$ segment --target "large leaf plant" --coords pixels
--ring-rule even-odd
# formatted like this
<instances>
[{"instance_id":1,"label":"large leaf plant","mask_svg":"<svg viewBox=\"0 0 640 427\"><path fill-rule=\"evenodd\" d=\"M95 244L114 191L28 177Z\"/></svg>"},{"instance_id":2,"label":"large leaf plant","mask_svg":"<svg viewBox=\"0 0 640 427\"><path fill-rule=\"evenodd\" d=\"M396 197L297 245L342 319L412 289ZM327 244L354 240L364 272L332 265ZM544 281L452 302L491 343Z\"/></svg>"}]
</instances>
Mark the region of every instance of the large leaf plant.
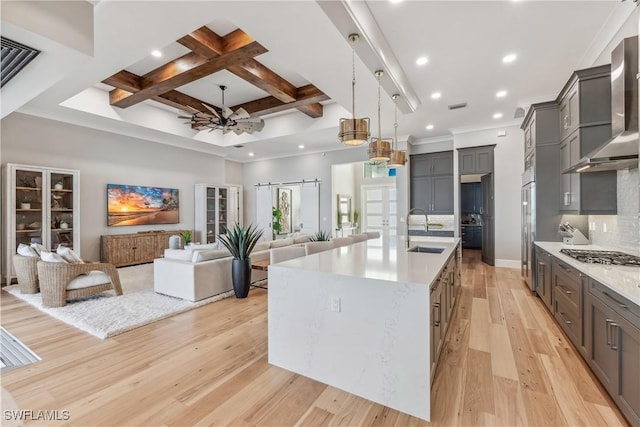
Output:
<instances>
[{"instance_id":1,"label":"large leaf plant","mask_svg":"<svg viewBox=\"0 0 640 427\"><path fill-rule=\"evenodd\" d=\"M256 226L252 224L249 227L245 228L236 223L234 227L227 230L227 233L218 236L219 240L230 252L234 259L239 259L243 260L249 258L254 247L263 235L263 230L258 230Z\"/></svg>"}]
</instances>

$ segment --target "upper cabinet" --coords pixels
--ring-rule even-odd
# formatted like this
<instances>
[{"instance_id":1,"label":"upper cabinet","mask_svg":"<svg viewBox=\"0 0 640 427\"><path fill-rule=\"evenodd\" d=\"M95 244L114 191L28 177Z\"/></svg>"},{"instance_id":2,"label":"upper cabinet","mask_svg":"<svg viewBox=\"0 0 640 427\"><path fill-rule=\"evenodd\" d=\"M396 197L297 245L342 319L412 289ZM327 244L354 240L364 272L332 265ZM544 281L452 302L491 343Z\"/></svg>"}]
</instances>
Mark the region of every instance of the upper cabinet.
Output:
<instances>
[{"instance_id":1,"label":"upper cabinet","mask_svg":"<svg viewBox=\"0 0 640 427\"><path fill-rule=\"evenodd\" d=\"M577 71L571 75L558 97L561 140L560 147L560 173L565 172L577 164L579 160L611 138L611 68L609 64ZM615 214L617 210L617 177L615 171L603 171L586 174L574 173L563 173L561 179L560 210L565 213L586 214Z\"/></svg>"},{"instance_id":2,"label":"upper cabinet","mask_svg":"<svg viewBox=\"0 0 640 427\"><path fill-rule=\"evenodd\" d=\"M410 167L410 198L411 208L419 208L424 210L429 214L453 214L453 151L432 153L414 155L411 156Z\"/></svg>"},{"instance_id":3,"label":"upper cabinet","mask_svg":"<svg viewBox=\"0 0 640 427\"><path fill-rule=\"evenodd\" d=\"M79 253L80 249L79 180L79 171L26 165L7 164L7 225L6 230L7 246L6 263L8 284L14 275L12 258L19 244L40 243L54 252L59 245L68 247Z\"/></svg>"},{"instance_id":4,"label":"upper cabinet","mask_svg":"<svg viewBox=\"0 0 640 427\"><path fill-rule=\"evenodd\" d=\"M495 146L491 145L492 146L485 146L469 148L464 148L458 149L459 163L459 174L484 174L493 172L493 151Z\"/></svg>"}]
</instances>

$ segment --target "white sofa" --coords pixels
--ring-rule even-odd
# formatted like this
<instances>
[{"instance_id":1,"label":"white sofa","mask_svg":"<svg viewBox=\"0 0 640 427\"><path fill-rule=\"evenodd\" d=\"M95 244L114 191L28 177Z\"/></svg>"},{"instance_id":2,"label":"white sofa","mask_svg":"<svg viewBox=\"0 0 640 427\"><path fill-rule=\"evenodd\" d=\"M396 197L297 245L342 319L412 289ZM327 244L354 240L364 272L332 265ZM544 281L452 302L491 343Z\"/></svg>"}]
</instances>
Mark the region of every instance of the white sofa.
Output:
<instances>
[{"instance_id":1,"label":"white sofa","mask_svg":"<svg viewBox=\"0 0 640 427\"><path fill-rule=\"evenodd\" d=\"M218 249L216 245L194 245L184 250L178 250L166 249L164 258L154 259L154 290L158 293L195 302L233 289L231 274L232 257L226 249ZM309 235L302 235L291 238L260 242L255 246L251 256L252 262L270 259L270 249L293 245L304 245L311 240ZM267 278L267 271L252 270L252 279L253 283ZM369 239L376 236L368 236Z\"/></svg>"}]
</instances>

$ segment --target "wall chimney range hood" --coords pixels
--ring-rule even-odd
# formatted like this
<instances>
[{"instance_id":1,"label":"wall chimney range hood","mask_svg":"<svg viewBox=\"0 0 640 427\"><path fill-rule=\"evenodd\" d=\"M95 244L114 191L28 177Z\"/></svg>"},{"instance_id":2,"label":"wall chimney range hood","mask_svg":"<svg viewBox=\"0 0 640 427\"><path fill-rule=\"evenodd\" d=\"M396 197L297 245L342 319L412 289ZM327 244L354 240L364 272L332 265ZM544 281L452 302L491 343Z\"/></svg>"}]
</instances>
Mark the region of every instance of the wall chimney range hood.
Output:
<instances>
[{"instance_id":1,"label":"wall chimney range hood","mask_svg":"<svg viewBox=\"0 0 640 427\"><path fill-rule=\"evenodd\" d=\"M584 172L594 172L632 168L637 168L639 164L638 157L640 145L638 126L638 35L624 39L611 53L611 68L612 138L590 153L563 173Z\"/></svg>"}]
</instances>

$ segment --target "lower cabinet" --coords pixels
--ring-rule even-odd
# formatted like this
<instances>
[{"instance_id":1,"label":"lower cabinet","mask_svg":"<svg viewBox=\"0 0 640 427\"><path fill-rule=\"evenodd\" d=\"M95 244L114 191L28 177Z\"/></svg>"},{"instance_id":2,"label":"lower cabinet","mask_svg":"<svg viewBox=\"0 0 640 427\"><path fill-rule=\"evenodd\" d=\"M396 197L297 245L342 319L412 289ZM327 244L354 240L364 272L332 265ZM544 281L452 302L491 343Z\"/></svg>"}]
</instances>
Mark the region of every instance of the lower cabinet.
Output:
<instances>
[{"instance_id":1,"label":"lower cabinet","mask_svg":"<svg viewBox=\"0 0 640 427\"><path fill-rule=\"evenodd\" d=\"M553 311L553 307L552 271L551 255L542 249L536 248L535 252L536 272L536 292L548 308Z\"/></svg>"},{"instance_id":2,"label":"lower cabinet","mask_svg":"<svg viewBox=\"0 0 640 427\"><path fill-rule=\"evenodd\" d=\"M586 355L586 347L583 330L583 317L584 309L583 305L586 282L586 277L570 266L559 260L554 258L552 263L553 285L553 313L556 320L578 350L584 355Z\"/></svg>"},{"instance_id":3,"label":"lower cabinet","mask_svg":"<svg viewBox=\"0 0 640 427\"><path fill-rule=\"evenodd\" d=\"M587 340L589 349L587 361L594 372L616 403L621 411L633 425L640 425L640 316L629 311L634 308L630 304L596 281L590 278L586 307Z\"/></svg>"},{"instance_id":4,"label":"lower cabinet","mask_svg":"<svg viewBox=\"0 0 640 427\"><path fill-rule=\"evenodd\" d=\"M461 229L461 236L462 244L463 248L472 249L478 249L482 247L482 226L462 226Z\"/></svg>"},{"instance_id":5,"label":"lower cabinet","mask_svg":"<svg viewBox=\"0 0 640 427\"><path fill-rule=\"evenodd\" d=\"M432 289L430 297L431 299L431 333L430 337L431 355L431 374L433 378L444 339L442 320L442 299L442 284L439 278Z\"/></svg>"},{"instance_id":6,"label":"lower cabinet","mask_svg":"<svg viewBox=\"0 0 640 427\"><path fill-rule=\"evenodd\" d=\"M161 258L164 254L164 250L169 247L169 237L173 235L180 235L184 230L178 230L174 231L147 232L131 234L107 235L101 236L101 262L110 263L117 267L151 262L156 258Z\"/></svg>"}]
</instances>

